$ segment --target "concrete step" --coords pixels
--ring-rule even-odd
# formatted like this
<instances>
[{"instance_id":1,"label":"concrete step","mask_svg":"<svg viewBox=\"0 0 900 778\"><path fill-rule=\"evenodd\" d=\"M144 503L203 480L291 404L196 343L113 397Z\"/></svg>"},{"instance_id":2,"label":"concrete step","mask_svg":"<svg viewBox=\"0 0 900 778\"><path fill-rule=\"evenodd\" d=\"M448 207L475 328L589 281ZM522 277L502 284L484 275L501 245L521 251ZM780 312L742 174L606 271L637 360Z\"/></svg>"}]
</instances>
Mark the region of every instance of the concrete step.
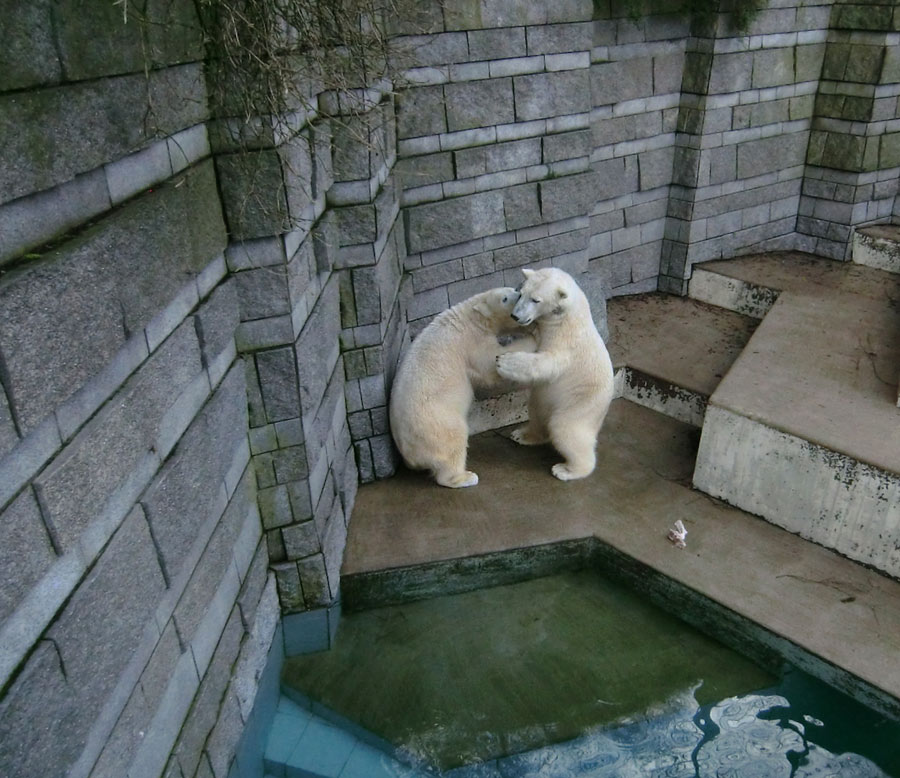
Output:
<instances>
[{"instance_id":1,"label":"concrete step","mask_svg":"<svg viewBox=\"0 0 900 778\"><path fill-rule=\"evenodd\" d=\"M616 370L619 396L697 427L701 426L709 397L748 341L758 322L750 317L692 299L655 293L612 298L607 305L609 336L607 344Z\"/></svg>"},{"instance_id":2,"label":"concrete step","mask_svg":"<svg viewBox=\"0 0 900 778\"><path fill-rule=\"evenodd\" d=\"M855 229L852 242L852 262L859 264L894 273L900 273L900 226L896 225L885 224L883 225L872 225Z\"/></svg>"},{"instance_id":3,"label":"concrete step","mask_svg":"<svg viewBox=\"0 0 900 778\"><path fill-rule=\"evenodd\" d=\"M900 576L900 412L896 404L900 354L900 279L882 270L795 254L779 254L703 264L703 277L696 287L706 299L741 301L747 297L741 290L761 288L777 291L777 297L740 356L711 396L704 423L694 476L695 487L806 538L896 577Z\"/></svg>"}]
</instances>

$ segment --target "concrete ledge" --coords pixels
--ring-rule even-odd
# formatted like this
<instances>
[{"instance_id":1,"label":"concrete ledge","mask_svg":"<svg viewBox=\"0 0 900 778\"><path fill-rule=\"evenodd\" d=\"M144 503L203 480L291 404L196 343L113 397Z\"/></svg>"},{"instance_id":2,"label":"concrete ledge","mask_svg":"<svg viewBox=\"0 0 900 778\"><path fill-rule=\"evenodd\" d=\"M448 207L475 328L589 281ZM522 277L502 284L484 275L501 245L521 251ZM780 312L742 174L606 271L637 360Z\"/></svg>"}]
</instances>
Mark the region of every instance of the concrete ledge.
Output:
<instances>
[{"instance_id":1,"label":"concrete ledge","mask_svg":"<svg viewBox=\"0 0 900 778\"><path fill-rule=\"evenodd\" d=\"M896 577L900 577L900 555L893 540L894 528L900 524L900 476L862 463L848 456L719 407L710 407L707 412L694 475L694 486L699 489L801 536Z\"/></svg>"},{"instance_id":2,"label":"concrete ledge","mask_svg":"<svg viewBox=\"0 0 900 778\"><path fill-rule=\"evenodd\" d=\"M852 258L855 263L894 273L900 273L900 227L892 225L874 225L854 230L852 246Z\"/></svg>"}]
</instances>

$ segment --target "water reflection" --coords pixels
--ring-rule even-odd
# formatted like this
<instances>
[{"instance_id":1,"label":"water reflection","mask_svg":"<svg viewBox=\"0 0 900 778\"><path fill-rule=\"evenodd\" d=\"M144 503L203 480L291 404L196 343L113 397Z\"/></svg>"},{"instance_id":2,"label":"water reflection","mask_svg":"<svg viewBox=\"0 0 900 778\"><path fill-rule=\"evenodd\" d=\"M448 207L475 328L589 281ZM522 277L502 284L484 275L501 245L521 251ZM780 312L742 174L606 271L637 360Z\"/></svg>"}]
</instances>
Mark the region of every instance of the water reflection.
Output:
<instances>
[{"instance_id":1,"label":"water reflection","mask_svg":"<svg viewBox=\"0 0 900 778\"><path fill-rule=\"evenodd\" d=\"M683 778L881 778L889 775L870 759L852 752L834 753L820 744L826 728L822 720L799 710L780 694L751 694L729 698L711 706L699 707L690 693L671 703L665 714L594 732L572 741L487 763L445 772L447 778Z\"/></svg>"}]
</instances>

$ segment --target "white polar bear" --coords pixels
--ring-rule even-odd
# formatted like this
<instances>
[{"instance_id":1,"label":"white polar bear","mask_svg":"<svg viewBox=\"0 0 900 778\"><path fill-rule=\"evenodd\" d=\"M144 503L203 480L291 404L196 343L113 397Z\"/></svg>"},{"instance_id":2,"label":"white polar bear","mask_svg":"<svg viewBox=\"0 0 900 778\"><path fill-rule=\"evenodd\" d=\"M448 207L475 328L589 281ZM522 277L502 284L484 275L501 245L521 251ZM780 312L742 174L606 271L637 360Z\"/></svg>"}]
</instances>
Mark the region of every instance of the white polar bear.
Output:
<instances>
[{"instance_id":1,"label":"white polar bear","mask_svg":"<svg viewBox=\"0 0 900 778\"><path fill-rule=\"evenodd\" d=\"M522 327L536 323L539 347L536 353L511 353L498 356L498 371L501 376L532 387L529 402L529 423L513 432L513 439L524 446L551 442L566 461L553 466L551 473L562 481L587 477L596 465L596 440L614 395L613 368L607 349L594 324L587 298L571 276L556 268L537 270L523 269L525 280L520 289L521 295L513 311L513 317Z\"/></svg>"},{"instance_id":2,"label":"white polar bear","mask_svg":"<svg viewBox=\"0 0 900 778\"><path fill-rule=\"evenodd\" d=\"M489 388L505 385L495 369L497 356L511 350L535 350L535 340L521 329L522 337L497 337L518 329L510 315L519 295L514 288L503 287L478 294L461 302L437 316L415 339L402 360L392 387L389 409L392 436L406 464L413 469L429 469L439 485L455 488L471 486L478 484L478 474L465 469L469 431L467 416L474 398L474 387Z\"/></svg>"}]
</instances>

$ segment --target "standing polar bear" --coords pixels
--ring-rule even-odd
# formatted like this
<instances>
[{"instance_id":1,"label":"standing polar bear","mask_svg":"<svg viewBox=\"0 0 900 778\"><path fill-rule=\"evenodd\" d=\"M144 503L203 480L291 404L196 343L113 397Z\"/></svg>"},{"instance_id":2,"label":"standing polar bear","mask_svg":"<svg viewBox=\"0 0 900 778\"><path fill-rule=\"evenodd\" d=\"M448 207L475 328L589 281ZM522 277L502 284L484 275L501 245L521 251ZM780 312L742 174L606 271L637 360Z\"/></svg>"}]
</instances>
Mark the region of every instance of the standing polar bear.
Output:
<instances>
[{"instance_id":1,"label":"standing polar bear","mask_svg":"<svg viewBox=\"0 0 900 778\"><path fill-rule=\"evenodd\" d=\"M513 432L513 440L524 445L534 445L550 442L566 460L552 467L552 474L561 480L584 478L593 471L596 463L596 440L614 395L613 368L607 349L594 324L587 298L571 276L556 268L535 270L524 269L525 280L520 289L520 297L511 315L522 327L536 323L539 348L536 353L510 353L497 357L498 371L501 376L532 387L529 402L529 423Z\"/></svg>"},{"instance_id":2,"label":"standing polar bear","mask_svg":"<svg viewBox=\"0 0 900 778\"><path fill-rule=\"evenodd\" d=\"M415 339L402 360L392 387L389 409L392 436L405 462L410 468L431 470L438 484L454 488L472 486L478 483L478 475L465 468L469 432L467 417L474 398L473 386L491 388L504 385L496 369L497 356L511 350L535 350L535 340L521 330L522 337L504 338L502 346L497 336L517 329L510 315L519 296L515 289L503 287L478 294L461 302L437 316Z\"/></svg>"}]
</instances>

